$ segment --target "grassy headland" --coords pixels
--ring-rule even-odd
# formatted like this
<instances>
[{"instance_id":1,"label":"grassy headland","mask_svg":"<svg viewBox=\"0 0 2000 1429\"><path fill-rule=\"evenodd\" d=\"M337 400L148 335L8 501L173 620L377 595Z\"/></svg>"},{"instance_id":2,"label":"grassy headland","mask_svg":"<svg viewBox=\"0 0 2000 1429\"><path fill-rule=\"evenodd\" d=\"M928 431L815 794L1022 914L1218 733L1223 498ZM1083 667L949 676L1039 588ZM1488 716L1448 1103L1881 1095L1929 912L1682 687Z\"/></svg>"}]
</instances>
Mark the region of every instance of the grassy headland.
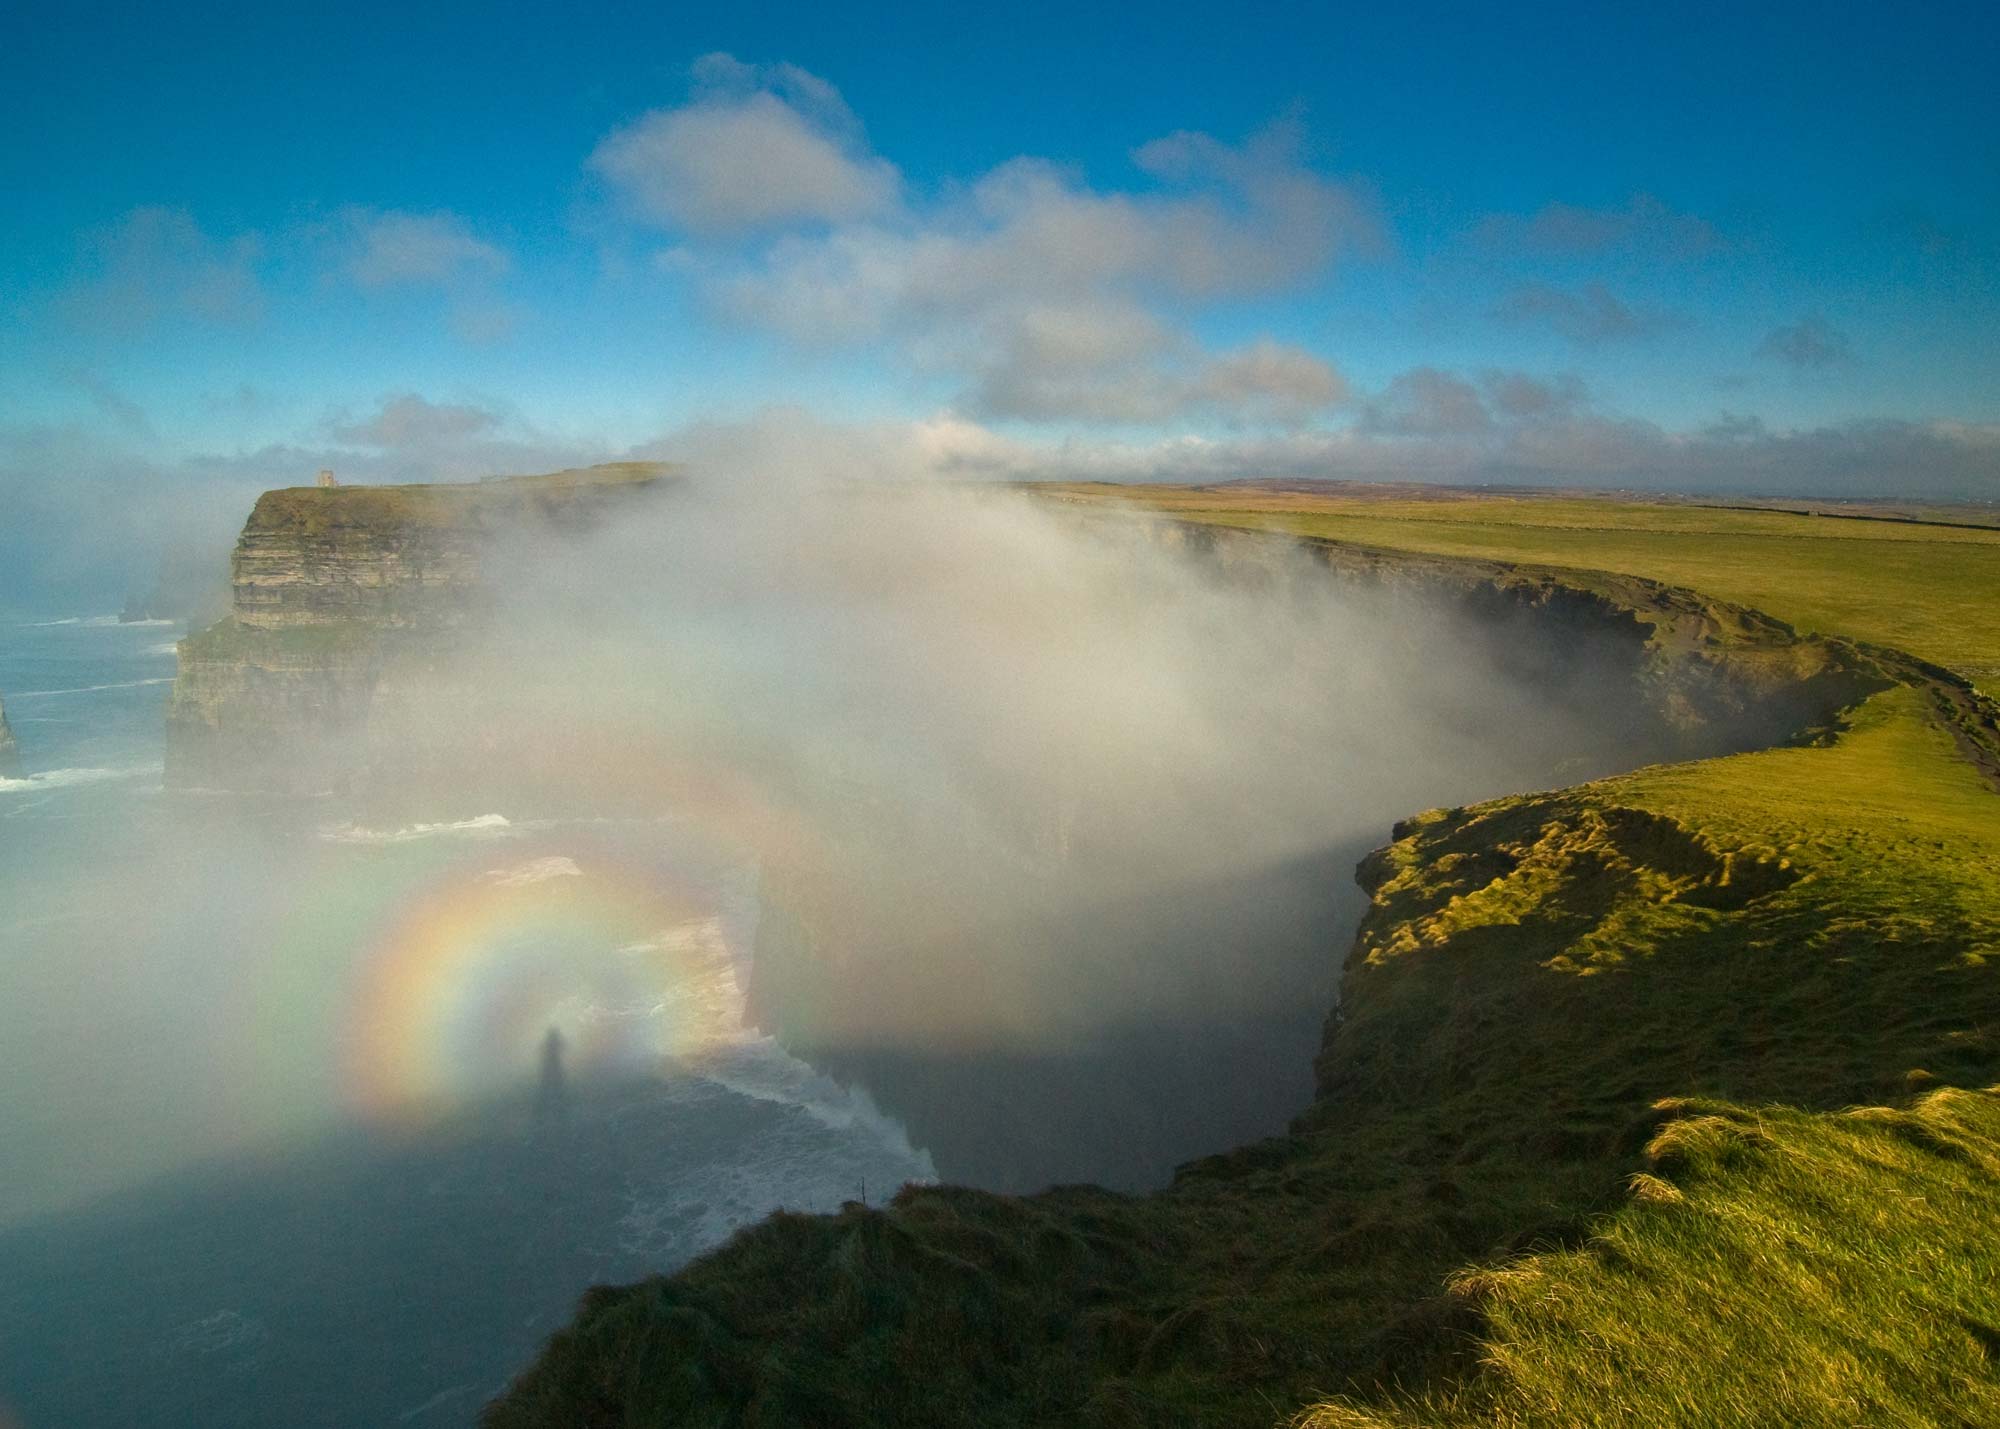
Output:
<instances>
[{"instance_id":1,"label":"grassy headland","mask_svg":"<svg viewBox=\"0 0 2000 1429\"><path fill-rule=\"evenodd\" d=\"M943 1187L906 1189L889 1209L772 1218L674 1277L598 1292L487 1418L491 1426L689 1424L1495 1425L2000 1423L2000 744L1991 707L1943 669L1834 641L1798 643L1745 613L1712 606L1699 624L1703 660L1736 652L1766 668L1865 667L1872 693L1800 743L1410 818L1360 871L1371 897L1318 1065L1318 1096L1287 1135L1191 1164L1164 1193L1136 1198L1076 1187L1020 1199ZM1423 512L1246 509L1212 493L1118 493L1203 521L1289 529L1381 548L1542 562L1764 594L1765 609L1974 672L2000 638L1952 615L1992 609L2000 543L1857 533L1762 537L1729 514L1580 501L1411 502ZM1744 524L1816 519L1742 513Z\"/></svg>"},{"instance_id":2,"label":"grassy headland","mask_svg":"<svg viewBox=\"0 0 2000 1429\"><path fill-rule=\"evenodd\" d=\"M1492 1100L1427 1075L1431 1054L1453 1055L1457 1074L1567 1107L1569 1129L1609 1128L1634 1090L1652 1097L1648 1137L1628 1136L1625 1187L1573 1233L1470 1261L1447 1276L1445 1298L1463 1318L1469 1372L1327 1405L1313 1425L1960 1424L1995 1422L2000 1396L2000 1094L2000 801L1910 690L1872 698L1834 743L1653 769L1562 794L1428 816L1382 856L1376 909L1350 972L1357 995L1388 961L1415 953L1430 967L1401 982L1384 1034L1338 1038L1328 1058L1340 1100L1390 1079L1434 1105ZM1495 1037L1479 1012L1495 998L1531 1022ZM1341 1056L1345 1041L1395 1050L1395 1061ZM1539 988L1545 1010L1514 1000Z\"/></svg>"},{"instance_id":3,"label":"grassy headland","mask_svg":"<svg viewBox=\"0 0 2000 1429\"><path fill-rule=\"evenodd\" d=\"M1845 519L1760 508L1723 508L1595 497L1345 494L1338 485L1310 492L1244 486L1162 488L1096 484L1044 488L1048 493L1082 501L1134 504L1185 519L1324 537L1358 545L1637 575L1764 611L1803 630L1895 646L1966 675L1988 695L2000 695L2000 529L1902 520Z\"/></svg>"},{"instance_id":4,"label":"grassy headland","mask_svg":"<svg viewBox=\"0 0 2000 1429\"><path fill-rule=\"evenodd\" d=\"M560 518L574 509L590 511L596 500L621 488L639 489L674 476L677 468L662 462L619 462L534 475L489 477L475 482L443 482L382 485L305 486L270 490L259 499L248 528L316 539L344 529L411 532L434 528L463 531L485 520L516 521L529 517Z\"/></svg>"}]
</instances>

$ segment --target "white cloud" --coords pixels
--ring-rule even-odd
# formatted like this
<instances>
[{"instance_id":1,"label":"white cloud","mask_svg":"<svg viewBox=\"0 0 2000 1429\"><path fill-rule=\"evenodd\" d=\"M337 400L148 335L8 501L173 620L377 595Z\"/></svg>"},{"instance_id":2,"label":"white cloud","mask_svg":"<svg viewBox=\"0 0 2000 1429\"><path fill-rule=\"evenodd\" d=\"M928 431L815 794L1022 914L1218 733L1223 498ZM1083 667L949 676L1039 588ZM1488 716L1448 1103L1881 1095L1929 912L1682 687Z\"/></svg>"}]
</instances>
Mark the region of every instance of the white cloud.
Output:
<instances>
[{"instance_id":1,"label":"white cloud","mask_svg":"<svg viewBox=\"0 0 2000 1429\"><path fill-rule=\"evenodd\" d=\"M62 305L73 319L88 326L132 331L169 318L238 325L262 316L266 300L258 271L266 253L262 237L251 231L220 240L207 233L186 209L148 206L132 209L110 225L85 236L76 279L63 295Z\"/></svg>"},{"instance_id":2,"label":"white cloud","mask_svg":"<svg viewBox=\"0 0 2000 1429\"><path fill-rule=\"evenodd\" d=\"M1584 345L1649 336L1680 324L1681 316L1663 310L1633 306L1618 297L1601 282L1589 282L1574 291L1535 281L1513 291L1497 307L1493 315L1507 322L1545 325L1566 338Z\"/></svg>"},{"instance_id":3,"label":"white cloud","mask_svg":"<svg viewBox=\"0 0 2000 1429\"><path fill-rule=\"evenodd\" d=\"M1481 383L1496 413L1517 420L1547 420L1569 416L1587 400L1582 380L1570 373L1546 379L1517 371L1489 370L1481 375Z\"/></svg>"},{"instance_id":4,"label":"white cloud","mask_svg":"<svg viewBox=\"0 0 2000 1429\"><path fill-rule=\"evenodd\" d=\"M343 445L368 447L389 451L399 451L459 443L495 431L502 423L501 413L471 404L434 403L413 392L387 397L373 414L363 419L338 419L328 424L327 436Z\"/></svg>"},{"instance_id":5,"label":"white cloud","mask_svg":"<svg viewBox=\"0 0 2000 1429\"><path fill-rule=\"evenodd\" d=\"M684 229L684 241L658 255L660 267L692 281L723 315L815 347L879 344L920 377L958 382L961 406L980 417L1105 424L1191 420L1296 425L1327 411L1344 397L1344 382L1325 358L1266 337L1233 351L1206 351L1190 324L1206 310L1294 291L1319 279L1343 249L1377 247L1381 232L1364 197L1305 166L1296 129L1280 124L1236 146L1199 134L1177 133L1134 152L1143 181L1128 189L1100 189L1046 160L1019 157L929 201L898 202L879 184L853 203L794 200L763 184L741 202L734 187L747 171L732 164L726 191L686 169L694 118L736 134L753 116L802 127L809 75L754 70L719 59L724 88L611 136L592 161L663 181L654 206ZM871 159L831 88L809 91L826 145L812 166L825 184L811 193L854 195L851 167ZM771 228L746 245L729 240L758 223ZM725 151L720 142L700 150L705 165Z\"/></svg>"},{"instance_id":6,"label":"white cloud","mask_svg":"<svg viewBox=\"0 0 2000 1429\"><path fill-rule=\"evenodd\" d=\"M1728 246L1722 234L1711 222L1695 215L1675 211L1651 194L1636 194L1622 206L1591 208L1554 201L1531 214L1492 214L1474 229L1475 240L1491 248L1550 256L1588 256L1623 250L1666 259L1691 259L1705 256Z\"/></svg>"},{"instance_id":7,"label":"white cloud","mask_svg":"<svg viewBox=\"0 0 2000 1429\"><path fill-rule=\"evenodd\" d=\"M1473 378L1439 369L1415 369L1363 404L1361 418L1343 427L1211 436L1184 434L1127 439L1035 438L1007 435L949 412L918 422L839 423L793 408L765 410L743 421L701 423L670 433L634 454L685 461L694 469L731 473L754 489L769 481L783 491L814 479L842 484L931 478L1207 482L1260 478L1523 484L1559 487L1623 487L1682 492L2000 500L2000 425L1874 421L1783 431L1752 420L1726 420L1707 429L1675 433L1650 422L1590 409L1576 379L1490 371ZM1401 425L1370 413L1401 412Z\"/></svg>"},{"instance_id":8,"label":"white cloud","mask_svg":"<svg viewBox=\"0 0 2000 1429\"><path fill-rule=\"evenodd\" d=\"M1209 361L1199 373L1189 394L1193 404L1209 407L1226 418L1296 426L1343 402L1347 396L1347 382L1332 366L1309 352L1262 338L1251 345L1225 353Z\"/></svg>"},{"instance_id":9,"label":"white cloud","mask_svg":"<svg viewBox=\"0 0 2000 1429\"><path fill-rule=\"evenodd\" d=\"M822 80L790 65L758 70L720 54L696 63L697 93L680 108L654 110L607 136L591 156L590 165L653 221L709 238L801 222L845 222L877 215L895 204L900 179L893 165L867 151L837 91Z\"/></svg>"},{"instance_id":10,"label":"white cloud","mask_svg":"<svg viewBox=\"0 0 2000 1429\"><path fill-rule=\"evenodd\" d=\"M358 287L369 291L402 286L446 286L467 278L490 278L506 273L512 265L507 252L474 234L461 218L448 212L417 213L350 208L341 211L340 222L346 237L345 272Z\"/></svg>"},{"instance_id":11,"label":"white cloud","mask_svg":"<svg viewBox=\"0 0 2000 1429\"><path fill-rule=\"evenodd\" d=\"M1487 431L1494 423L1477 389L1464 378L1433 368L1416 368L1393 377L1382 394L1365 405L1358 429L1373 434L1412 437L1458 437Z\"/></svg>"},{"instance_id":12,"label":"white cloud","mask_svg":"<svg viewBox=\"0 0 2000 1429\"><path fill-rule=\"evenodd\" d=\"M1107 304L1026 308L984 327L987 345L967 361L975 376L963 403L977 415L1002 418L1063 419L1120 424L1168 422L1183 416L1211 416L1227 424L1299 425L1345 400L1346 383L1330 364L1304 350L1264 339L1238 349L1209 355L1191 340L1162 326L1136 304Z\"/></svg>"},{"instance_id":13,"label":"white cloud","mask_svg":"<svg viewBox=\"0 0 2000 1429\"><path fill-rule=\"evenodd\" d=\"M740 268L724 268L723 290L736 311L802 339L839 340L878 334L903 323L934 324L976 318L985 312L1120 296L1152 302L1205 303L1275 294L1321 275L1343 246L1372 246L1380 235L1365 202L1339 185L1299 168L1285 147L1262 137L1236 150L1200 136L1178 135L1165 144L1202 157L1168 165L1155 145L1139 151L1143 167L1180 187L1146 192L1100 192L1047 161L1019 158L992 170L964 192L893 223L842 226L824 235L783 237Z\"/></svg>"},{"instance_id":14,"label":"white cloud","mask_svg":"<svg viewBox=\"0 0 2000 1429\"><path fill-rule=\"evenodd\" d=\"M1842 365L1853 360L1847 337L1816 315L1808 315L1794 323L1777 327L1767 334L1758 348L1758 355L1774 359L1800 370L1821 370Z\"/></svg>"}]
</instances>

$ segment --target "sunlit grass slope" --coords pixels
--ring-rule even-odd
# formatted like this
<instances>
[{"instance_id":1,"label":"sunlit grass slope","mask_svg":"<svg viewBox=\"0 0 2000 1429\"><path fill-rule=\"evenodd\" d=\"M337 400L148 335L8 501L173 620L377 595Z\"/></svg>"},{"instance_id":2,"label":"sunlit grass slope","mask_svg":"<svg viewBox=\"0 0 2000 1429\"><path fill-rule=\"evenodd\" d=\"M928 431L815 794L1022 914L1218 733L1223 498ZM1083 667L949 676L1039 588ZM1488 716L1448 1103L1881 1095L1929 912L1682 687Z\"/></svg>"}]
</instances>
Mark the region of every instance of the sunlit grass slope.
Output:
<instances>
[{"instance_id":1,"label":"sunlit grass slope","mask_svg":"<svg viewBox=\"0 0 2000 1429\"><path fill-rule=\"evenodd\" d=\"M1989 694L2000 694L2000 530L1930 524L1814 517L1769 510L1723 509L1585 497L1490 496L1431 500L1343 494L1336 485L1322 493L1234 488L1168 488L1095 485L1059 488L1066 494L1095 501L1134 503L1189 519L1282 530L1382 547L1635 574L1762 610L1805 630L1893 645L1964 674Z\"/></svg>"},{"instance_id":2,"label":"sunlit grass slope","mask_svg":"<svg viewBox=\"0 0 2000 1429\"><path fill-rule=\"evenodd\" d=\"M1587 1245L1455 1275L1449 1292L1476 1307L1485 1324L1479 1373L1468 1382L1373 1406L1347 1399L1301 1415L1305 1429L1388 1429L1392 1426L1521 1426L1984 1425L2000 1423L2000 1191L2000 1094L1944 1088L1899 1111L1875 1106L1831 1115L1696 1101L1680 1103L1646 1149L1652 1170L1633 1176L1630 1204L1602 1222Z\"/></svg>"},{"instance_id":3,"label":"sunlit grass slope","mask_svg":"<svg viewBox=\"0 0 2000 1429\"><path fill-rule=\"evenodd\" d=\"M1809 741L1410 818L1360 870L1371 897L1318 1065L1318 1096L1285 1136L1192 1164L1165 1193L1131 1199L1081 1187L1020 1199L940 1187L905 1190L890 1209L767 1221L678 1276L599 1293L489 1416L489 1425L1313 1425L1318 1426L2000 1424L2000 1092L2000 880L2000 794L1993 785L1991 710L1907 662L1884 688ZM1740 621L1716 627L1723 642L1768 639ZM1914 646L1891 613L1871 639ZM1618 565L1602 545L1578 554L1591 571Z\"/></svg>"},{"instance_id":4,"label":"sunlit grass slope","mask_svg":"<svg viewBox=\"0 0 2000 1429\"><path fill-rule=\"evenodd\" d=\"M1968 1424L1992 1422L2000 1381L2000 1100L1983 1093L2000 1069L2000 801L1910 690L1873 698L1836 743L1658 768L1570 792L1427 816L1379 859L1377 903L1349 981L1358 1009L1326 1057L1334 1107L1365 1099L1429 1106L1469 1124L1500 1083L1528 1103L1566 1108L1567 1145L1585 1145L1633 1099L1652 1098L1626 1190L1531 1254L1476 1257L1446 1276L1437 1359L1402 1369L1422 1393L1352 1395L1320 1411L1313 1424ZM1367 985L1408 959L1384 1002ZM1908 1105L1942 1083L1967 1090Z\"/></svg>"}]
</instances>

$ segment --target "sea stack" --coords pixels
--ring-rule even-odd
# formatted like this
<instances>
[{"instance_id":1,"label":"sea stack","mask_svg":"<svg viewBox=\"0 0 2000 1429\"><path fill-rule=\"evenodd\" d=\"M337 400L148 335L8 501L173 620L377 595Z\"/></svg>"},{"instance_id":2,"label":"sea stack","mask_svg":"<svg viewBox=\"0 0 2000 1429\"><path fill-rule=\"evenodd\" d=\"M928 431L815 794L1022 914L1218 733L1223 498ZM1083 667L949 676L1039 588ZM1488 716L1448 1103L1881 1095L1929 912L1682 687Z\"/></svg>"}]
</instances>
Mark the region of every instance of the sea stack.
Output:
<instances>
[{"instance_id":1,"label":"sea stack","mask_svg":"<svg viewBox=\"0 0 2000 1429\"><path fill-rule=\"evenodd\" d=\"M18 747L6 718L4 701L0 701L0 778L19 774L19 765Z\"/></svg>"}]
</instances>

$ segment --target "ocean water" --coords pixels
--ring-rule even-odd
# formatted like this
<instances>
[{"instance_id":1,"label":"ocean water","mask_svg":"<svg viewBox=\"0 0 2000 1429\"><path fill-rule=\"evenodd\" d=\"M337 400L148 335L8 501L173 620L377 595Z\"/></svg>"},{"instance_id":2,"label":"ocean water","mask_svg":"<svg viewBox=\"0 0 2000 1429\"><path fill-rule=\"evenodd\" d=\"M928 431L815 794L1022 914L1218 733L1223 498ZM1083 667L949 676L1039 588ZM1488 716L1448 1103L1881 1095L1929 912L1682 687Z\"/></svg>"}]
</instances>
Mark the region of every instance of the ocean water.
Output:
<instances>
[{"instance_id":1,"label":"ocean water","mask_svg":"<svg viewBox=\"0 0 2000 1429\"><path fill-rule=\"evenodd\" d=\"M743 992L758 903L754 869L674 818L531 820L504 809L383 824L331 800L272 803L162 788L162 723L177 628L88 617L0 624L0 687L25 768L0 782L0 1426L468 1424L592 1286L671 1270L777 1208L823 1211L936 1175L930 1157L860 1092L824 1076L745 1023Z\"/></svg>"}]
</instances>

